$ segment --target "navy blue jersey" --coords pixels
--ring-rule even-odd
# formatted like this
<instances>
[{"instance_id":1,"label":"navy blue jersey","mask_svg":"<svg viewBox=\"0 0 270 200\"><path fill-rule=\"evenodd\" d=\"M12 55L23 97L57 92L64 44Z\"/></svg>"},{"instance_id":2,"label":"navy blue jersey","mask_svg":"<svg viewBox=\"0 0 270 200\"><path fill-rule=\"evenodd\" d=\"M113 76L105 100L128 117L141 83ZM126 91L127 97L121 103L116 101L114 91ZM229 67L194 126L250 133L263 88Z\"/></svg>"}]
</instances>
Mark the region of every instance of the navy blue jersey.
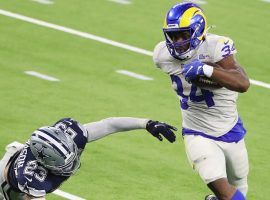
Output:
<instances>
[{"instance_id":1,"label":"navy blue jersey","mask_svg":"<svg viewBox=\"0 0 270 200\"><path fill-rule=\"evenodd\" d=\"M10 165L8 175L8 180L11 186L14 191L19 192L25 193L35 197L39 197L44 196L48 193L52 192L58 188L61 184L69 178L69 176L61 176L53 174L38 162L31 151L30 147L28 143L26 143L24 148L15 156ZM78 148L80 155L84 148L87 142L87 131L76 121L70 118L65 118L60 120L53 125L54 126L60 129L67 134L71 136Z\"/></svg>"},{"instance_id":2,"label":"navy blue jersey","mask_svg":"<svg viewBox=\"0 0 270 200\"><path fill-rule=\"evenodd\" d=\"M58 188L61 184L70 177L64 176L57 176L53 174L41 165L37 161L32 153L30 149L29 144L26 144L24 148L21 151L14 159L10 166L8 174L8 180L13 190L25 193L35 197L42 197Z\"/></svg>"},{"instance_id":3,"label":"navy blue jersey","mask_svg":"<svg viewBox=\"0 0 270 200\"><path fill-rule=\"evenodd\" d=\"M73 119L69 118L64 118L54 123L56 124L52 125L60 129L64 132L70 135L73 140L77 146L77 149L78 147L80 153L83 151L88 140L87 137L88 134L87 131L80 123Z\"/></svg>"}]
</instances>

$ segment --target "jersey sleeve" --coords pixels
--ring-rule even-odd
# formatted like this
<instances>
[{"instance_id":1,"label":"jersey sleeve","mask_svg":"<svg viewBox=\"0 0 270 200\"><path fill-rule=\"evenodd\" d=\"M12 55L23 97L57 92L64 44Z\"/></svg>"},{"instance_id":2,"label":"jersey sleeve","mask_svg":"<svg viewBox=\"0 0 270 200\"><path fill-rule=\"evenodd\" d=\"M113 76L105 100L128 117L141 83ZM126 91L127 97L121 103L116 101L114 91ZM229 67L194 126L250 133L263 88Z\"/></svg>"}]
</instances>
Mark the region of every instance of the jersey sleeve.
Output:
<instances>
[{"instance_id":1,"label":"jersey sleeve","mask_svg":"<svg viewBox=\"0 0 270 200\"><path fill-rule=\"evenodd\" d=\"M113 117L105 119L99 121L86 124L84 124L84 126L87 130L89 134L88 135L88 142L94 141L102 138L113 133L138 129L145 129L146 125L149 120L149 119L138 118L126 117Z\"/></svg>"},{"instance_id":2,"label":"jersey sleeve","mask_svg":"<svg viewBox=\"0 0 270 200\"><path fill-rule=\"evenodd\" d=\"M162 50L164 47L163 43L161 42L157 44L154 49L153 54L153 61L157 68L162 68L162 60L161 56Z\"/></svg>"},{"instance_id":3,"label":"jersey sleeve","mask_svg":"<svg viewBox=\"0 0 270 200\"><path fill-rule=\"evenodd\" d=\"M237 49L236 51L235 46L233 40L227 37L220 37L217 41L216 47L214 53L214 62L217 62L225 58L230 55L236 54L237 53Z\"/></svg>"}]
</instances>

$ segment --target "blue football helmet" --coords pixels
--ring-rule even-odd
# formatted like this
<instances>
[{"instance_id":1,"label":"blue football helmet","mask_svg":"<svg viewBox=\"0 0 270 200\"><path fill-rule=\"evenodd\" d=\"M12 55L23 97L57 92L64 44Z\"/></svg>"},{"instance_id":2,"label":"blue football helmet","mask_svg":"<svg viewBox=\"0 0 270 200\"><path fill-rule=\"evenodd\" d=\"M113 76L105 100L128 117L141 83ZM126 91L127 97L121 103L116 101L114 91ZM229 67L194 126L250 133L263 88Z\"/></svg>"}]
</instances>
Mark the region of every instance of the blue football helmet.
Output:
<instances>
[{"instance_id":1,"label":"blue football helmet","mask_svg":"<svg viewBox=\"0 0 270 200\"><path fill-rule=\"evenodd\" d=\"M54 127L46 126L48 127L42 127L38 129L32 134L29 142L31 151L39 163L43 165L46 169L50 170L52 174L63 176L70 176L78 170L80 166L80 158L78 154L78 150L76 145L70 136L59 129Z\"/></svg>"},{"instance_id":2,"label":"blue football helmet","mask_svg":"<svg viewBox=\"0 0 270 200\"><path fill-rule=\"evenodd\" d=\"M165 36L166 42L167 47L171 55L177 59L182 60L186 60L190 58L195 54L196 50L204 40L204 37L207 31L207 23L206 18L201 8L198 5L188 2L177 4L170 9L167 14L165 20L163 30Z\"/></svg>"}]
</instances>

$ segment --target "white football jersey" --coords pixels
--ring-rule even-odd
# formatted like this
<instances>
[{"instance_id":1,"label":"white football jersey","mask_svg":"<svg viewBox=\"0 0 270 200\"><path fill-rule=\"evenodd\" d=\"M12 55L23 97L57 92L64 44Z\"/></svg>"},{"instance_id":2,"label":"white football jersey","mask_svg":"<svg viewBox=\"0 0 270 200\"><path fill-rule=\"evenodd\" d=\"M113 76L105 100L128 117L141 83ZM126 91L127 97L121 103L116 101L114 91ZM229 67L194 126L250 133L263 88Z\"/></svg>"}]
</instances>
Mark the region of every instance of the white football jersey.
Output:
<instances>
[{"instance_id":1,"label":"white football jersey","mask_svg":"<svg viewBox=\"0 0 270 200\"><path fill-rule=\"evenodd\" d=\"M198 131L211 136L218 137L223 135L233 128L238 119L238 114L236 104L238 93L227 89L223 87L218 89L208 88L200 88L187 82L181 73L183 65L195 59L198 59L203 62L210 62L214 63L221 60L228 55L235 54L236 52L233 41L229 38L212 34L207 34L204 42L200 45L196 54L190 59L184 62L172 57L167 49L165 41L161 42L155 47L153 57L154 62L158 68L162 69L166 73L170 75L172 81L172 85L178 96L180 101L183 121L182 126L187 129Z\"/></svg>"}]
</instances>

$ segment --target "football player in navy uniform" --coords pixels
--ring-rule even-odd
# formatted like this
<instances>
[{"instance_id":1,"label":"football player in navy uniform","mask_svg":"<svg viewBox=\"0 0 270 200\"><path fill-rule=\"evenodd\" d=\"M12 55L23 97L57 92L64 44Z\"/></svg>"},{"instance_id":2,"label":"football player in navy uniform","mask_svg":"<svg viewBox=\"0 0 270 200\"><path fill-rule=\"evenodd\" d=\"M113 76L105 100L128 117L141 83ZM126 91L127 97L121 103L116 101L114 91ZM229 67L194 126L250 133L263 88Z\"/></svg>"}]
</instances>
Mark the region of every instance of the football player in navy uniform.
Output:
<instances>
[{"instance_id":1,"label":"football player in navy uniform","mask_svg":"<svg viewBox=\"0 0 270 200\"><path fill-rule=\"evenodd\" d=\"M175 135L173 132L176 128L165 123L147 119L126 117L114 117L82 125L74 119L68 118L61 119L52 126L41 127L33 132L29 140L24 144L13 142L6 147L6 153L0 163L0 200L29 200L44 200L47 194L55 190L80 168L80 157L87 143L94 141L111 134L117 132L139 129L145 129L155 137L161 140L165 137L169 142L175 142Z\"/></svg>"},{"instance_id":2,"label":"football player in navy uniform","mask_svg":"<svg viewBox=\"0 0 270 200\"><path fill-rule=\"evenodd\" d=\"M237 103L238 92L242 93L247 91L250 85L249 80L244 70L237 61L235 55L237 51L232 40L227 37L208 33L207 21L203 11L198 5L188 2L174 5L168 12L165 19L163 31L166 40L157 44L154 51L153 59L157 67L164 71L171 79L173 88L177 94L180 104L182 115L182 133L184 140L187 156L190 163L193 168L200 176L206 185L215 193L216 197L213 195L206 197L207 200L244 200L248 190L247 178L249 166L247 153L244 138L246 132L241 119L237 111Z\"/></svg>"}]
</instances>

